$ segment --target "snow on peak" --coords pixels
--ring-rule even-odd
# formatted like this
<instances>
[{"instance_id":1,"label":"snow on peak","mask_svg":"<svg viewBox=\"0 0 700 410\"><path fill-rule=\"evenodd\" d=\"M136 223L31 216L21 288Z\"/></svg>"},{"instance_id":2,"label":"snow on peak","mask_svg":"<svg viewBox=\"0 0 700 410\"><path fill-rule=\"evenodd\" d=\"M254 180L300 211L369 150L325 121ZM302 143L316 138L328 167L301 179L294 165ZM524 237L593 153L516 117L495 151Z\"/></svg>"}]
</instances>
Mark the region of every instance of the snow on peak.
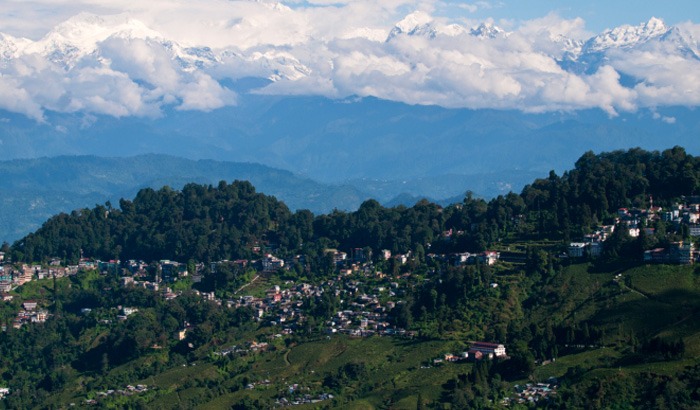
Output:
<instances>
[{"instance_id":1,"label":"snow on peak","mask_svg":"<svg viewBox=\"0 0 700 410\"><path fill-rule=\"evenodd\" d=\"M408 33L416 29L430 24L433 20L431 16L426 13L420 11L416 11L406 16L403 20L402 20L396 24L395 28L399 30L403 33Z\"/></svg>"},{"instance_id":2,"label":"snow on peak","mask_svg":"<svg viewBox=\"0 0 700 410\"><path fill-rule=\"evenodd\" d=\"M0 60L5 61L10 59L17 58L21 53L24 48L31 44L31 40L24 38L17 38L0 32Z\"/></svg>"},{"instance_id":3,"label":"snow on peak","mask_svg":"<svg viewBox=\"0 0 700 410\"><path fill-rule=\"evenodd\" d=\"M450 24L448 25L442 26L434 28L434 33L451 37L455 37L462 34L466 32L466 29L462 26L458 24Z\"/></svg>"},{"instance_id":4,"label":"snow on peak","mask_svg":"<svg viewBox=\"0 0 700 410\"><path fill-rule=\"evenodd\" d=\"M635 46L641 44L665 34L669 29L661 19L653 17L647 22L637 26L625 25L612 29L607 30L601 34L587 41L584 47L584 51L591 52L603 51L610 48L626 48Z\"/></svg>"},{"instance_id":5,"label":"snow on peak","mask_svg":"<svg viewBox=\"0 0 700 410\"><path fill-rule=\"evenodd\" d=\"M683 31L677 27L672 27L658 39L662 41L669 43L681 54L685 56L700 60L700 45L691 32Z\"/></svg>"},{"instance_id":6,"label":"snow on peak","mask_svg":"<svg viewBox=\"0 0 700 410\"><path fill-rule=\"evenodd\" d=\"M415 34L425 32L430 32L432 28L431 24L433 20L429 14L419 11L415 11L406 16L405 18L398 22L389 34L389 38L392 38L402 34Z\"/></svg>"},{"instance_id":7,"label":"snow on peak","mask_svg":"<svg viewBox=\"0 0 700 410\"><path fill-rule=\"evenodd\" d=\"M161 34L149 28L139 20L136 20L123 15L103 16L99 16L87 13L81 13L58 25L44 39L62 40L77 46L83 45L87 48L92 47L98 42L103 40L115 34L121 37L144 38L162 38Z\"/></svg>"},{"instance_id":8,"label":"snow on peak","mask_svg":"<svg viewBox=\"0 0 700 410\"><path fill-rule=\"evenodd\" d=\"M499 36L506 37L507 33L501 28L490 23L485 22L476 27L471 29L470 32L471 35L480 38L488 38L493 39L499 37Z\"/></svg>"},{"instance_id":9,"label":"snow on peak","mask_svg":"<svg viewBox=\"0 0 700 410\"><path fill-rule=\"evenodd\" d=\"M648 22L643 24L646 30L648 31L661 33L667 31L668 29L664 22L660 19L652 16Z\"/></svg>"},{"instance_id":10,"label":"snow on peak","mask_svg":"<svg viewBox=\"0 0 700 410\"><path fill-rule=\"evenodd\" d=\"M431 38L435 38L440 36L455 37L468 32L464 27L458 24L436 24L432 17L426 13L420 11L416 11L406 16L404 19L397 23L388 36L387 41L399 35L424 36Z\"/></svg>"},{"instance_id":11,"label":"snow on peak","mask_svg":"<svg viewBox=\"0 0 700 410\"><path fill-rule=\"evenodd\" d=\"M149 28L139 20L131 19L124 15L100 16L88 13L81 13L58 25L41 39L28 45L23 51L29 54L34 53L46 56L52 61L68 68L74 65L79 59L96 51L99 43L111 37L116 37L126 39L164 39L161 34Z\"/></svg>"},{"instance_id":12,"label":"snow on peak","mask_svg":"<svg viewBox=\"0 0 700 410\"><path fill-rule=\"evenodd\" d=\"M583 48L584 43L583 41L570 38L560 34L558 35L550 37L554 43L561 45L563 51L568 53L575 54L580 53L582 46Z\"/></svg>"},{"instance_id":13,"label":"snow on peak","mask_svg":"<svg viewBox=\"0 0 700 410\"><path fill-rule=\"evenodd\" d=\"M263 52L255 52L244 60L257 64L260 68L269 73L267 78L274 82L282 80L288 80L295 81L310 75L313 70L301 63L298 59L288 52L270 51Z\"/></svg>"}]
</instances>

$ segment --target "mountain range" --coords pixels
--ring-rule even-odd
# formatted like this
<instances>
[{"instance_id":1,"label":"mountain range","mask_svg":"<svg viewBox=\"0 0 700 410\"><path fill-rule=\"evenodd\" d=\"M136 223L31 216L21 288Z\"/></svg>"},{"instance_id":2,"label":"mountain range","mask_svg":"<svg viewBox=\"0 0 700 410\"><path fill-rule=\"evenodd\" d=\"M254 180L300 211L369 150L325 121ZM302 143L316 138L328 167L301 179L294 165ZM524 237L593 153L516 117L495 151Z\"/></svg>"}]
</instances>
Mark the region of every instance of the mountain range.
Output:
<instances>
[{"instance_id":1,"label":"mountain range","mask_svg":"<svg viewBox=\"0 0 700 410\"><path fill-rule=\"evenodd\" d=\"M0 33L0 62L4 65L28 55L39 56L66 69L76 68L90 58L104 61L110 58L113 51L111 41L119 40L130 41L143 40L158 45L184 71L190 72L230 64L235 60L242 64L250 64L260 69L258 76L264 72L269 80L296 79L310 75L311 69L291 52L261 52L258 48L244 49L235 46L218 48L184 45L147 26L142 22L124 15L100 16L88 13L81 13L57 26L37 41ZM642 50L651 51L655 48L672 48L687 58L700 59L700 48L693 32L677 27L669 27L660 19L653 17L648 21L635 26L626 25L607 30L587 39L570 38L563 35L554 35L549 39L554 43L560 45L560 49L549 53L574 71L592 70L589 59L605 60L606 54L618 50ZM511 33L487 21L471 28L458 24L442 24L426 13L417 11L408 15L394 26L383 40L388 43L402 36L425 37L433 40L443 37L457 37L470 36L484 40L507 39ZM358 31L347 37L376 41L383 38L374 31Z\"/></svg>"}]
</instances>

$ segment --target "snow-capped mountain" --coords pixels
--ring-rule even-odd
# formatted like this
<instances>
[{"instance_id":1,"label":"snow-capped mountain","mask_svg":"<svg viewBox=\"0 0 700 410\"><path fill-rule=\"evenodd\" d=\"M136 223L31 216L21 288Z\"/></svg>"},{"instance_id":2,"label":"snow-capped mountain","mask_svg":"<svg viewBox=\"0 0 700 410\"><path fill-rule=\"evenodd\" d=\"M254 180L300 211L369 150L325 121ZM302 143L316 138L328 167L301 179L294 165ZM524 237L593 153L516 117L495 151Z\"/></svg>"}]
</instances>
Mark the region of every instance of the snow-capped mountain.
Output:
<instances>
[{"instance_id":1,"label":"snow-capped mountain","mask_svg":"<svg viewBox=\"0 0 700 410\"><path fill-rule=\"evenodd\" d=\"M671 44L675 50L687 58L693 58L700 61L700 47L697 39L690 33L683 32L677 27L671 27L668 31L658 38L657 40L666 44Z\"/></svg>"},{"instance_id":2,"label":"snow-capped mountain","mask_svg":"<svg viewBox=\"0 0 700 410\"><path fill-rule=\"evenodd\" d=\"M1 62L16 58L20 55L22 50L27 47L27 45L31 43L31 40L26 39L22 38L17 38L4 34L0 33L0 62Z\"/></svg>"},{"instance_id":3,"label":"snow-capped mountain","mask_svg":"<svg viewBox=\"0 0 700 410\"><path fill-rule=\"evenodd\" d=\"M581 53L582 48L585 41L573 39L562 35L558 35L554 37L553 36L552 41L560 46L563 52L576 55Z\"/></svg>"},{"instance_id":4,"label":"snow-capped mountain","mask_svg":"<svg viewBox=\"0 0 700 410\"><path fill-rule=\"evenodd\" d=\"M626 25L606 31L589 39L578 48L567 52L561 62L562 67L573 72L580 73L593 74L603 65L609 65L616 66L613 55L618 59L626 53L632 53L636 51L643 51L663 54L658 57L663 60L665 54L679 55L685 58L700 59L698 44L691 33L683 32L679 27L668 27L662 20L652 17L648 22L635 26Z\"/></svg>"},{"instance_id":5,"label":"snow-capped mountain","mask_svg":"<svg viewBox=\"0 0 700 410\"><path fill-rule=\"evenodd\" d=\"M663 35L669 31L669 29L662 20L652 17L648 22L635 26L626 25L606 31L586 41L582 49L582 53L592 53L604 51L613 48L627 48L634 47Z\"/></svg>"},{"instance_id":6,"label":"snow-capped mountain","mask_svg":"<svg viewBox=\"0 0 700 410\"><path fill-rule=\"evenodd\" d=\"M24 54L38 54L59 65L66 69L72 68L80 59L97 51L100 43L111 37L126 39L152 39L158 41L165 41L164 37L159 33L149 28L139 21L121 15L103 17L85 13L81 13L60 24L38 41L29 43L20 51Z\"/></svg>"},{"instance_id":7,"label":"snow-capped mountain","mask_svg":"<svg viewBox=\"0 0 700 410\"><path fill-rule=\"evenodd\" d=\"M235 48L215 49L205 46L183 45L148 27L142 22L124 15L100 16L87 13L81 13L60 24L39 40L33 41L0 33L0 62L6 65L8 61L27 55L39 55L66 70L73 68L80 60L90 56L98 60L102 59L102 45L105 41L116 39L126 41L142 40L162 48L184 72L209 69L234 62L260 70L262 76L274 81L285 80L297 80L310 75L314 71L291 51L272 47L255 48L245 52ZM697 40L689 33L682 32L678 27L668 27L661 19L651 18L648 22L635 26L627 25L608 30L587 40L573 39L561 35L551 38L564 55L560 62L563 67L570 71L592 73L603 63L607 61L607 53L613 50L627 50L641 48L653 43L671 45L671 49L689 58L700 59L700 51ZM469 28L456 24L440 24L427 13L416 11L397 22L387 37L387 42L399 36L417 36L433 39L437 37L457 37L465 34L482 39L508 38L510 33L491 23L484 22L475 27Z\"/></svg>"},{"instance_id":8,"label":"snow-capped mountain","mask_svg":"<svg viewBox=\"0 0 700 410\"><path fill-rule=\"evenodd\" d=\"M93 58L108 65L110 59L105 57L104 44L111 40L119 40L127 44L131 42L141 40L166 52L183 72L193 72L197 70L210 69L233 59L241 60L237 64L252 64L273 81L283 79L296 80L309 74L311 70L302 64L292 54L275 50L253 51L245 56L237 50L225 49L215 50L206 46L186 46L167 38L163 34L148 27L142 22L123 15L102 17L87 13L81 13L57 26L38 41L19 39L0 33L0 56L4 62L28 55L38 55L66 70L72 70L82 59Z\"/></svg>"},{"instance_id":9,"label":"snow-capped mountain","mask_svg":"<svg viewBox=\"0 0 700 410\"><path fill-rule=\"evenodd\" d=\"M612 115L639 107L674 104L700 106L700 79L680 84L677 65L665 64L669 61L700 61L696 26L670 27L656 17L641 25L616 27L591 38L575 38L580 31L569 24L553 26L536 22L505 30L489 22L469 26L419 11L408 14L392 26L361 21L324 32L307 29L305 23L286 23L292 9L274 7L275 16L257 15L247 18L208 22L233 38L223 41L222 36L198 37L198 42L165 26L150 26L128 14L108 16L81 13L56 26L40 39L32 40L0 34L0 73L5 99L0 94L0 107L41 120L46 110L115 115L160 115L166 105L182 110L212 110L236 103L235 84L240 80L255 79L261 92L300 95L321 95L339 98L358 95L414 104L437 105L454 108L490 108L543 111L600 108ZM643 97L626 91L641 83L654 88ZM294 41L286 41L277 35L265 35L279 25ZM700 72L691 66L683 68L682 73ZM613 93L609 85L627 88ZM637 67L633 61L646 61Z\"/></svg>"},{"instance_id":10,"label":"snow-capped mountain","mask_svg":"<svg viewBox=\"0 0 700 410\"><path fill-rule=\"evenodd\" d=\"M417 11L408 15L396 24L389 34L387 41L392 39L401 35L430 35L434 28L432 24L433 20L431 16L423 12Z\"/></svg>"},{"instance_id":11,"label":"snow-capped mountain","mask_svg":"<svg viewBox=\"0 0 700 410\"><path fill-rule=\"evenodd\" d=\"M493 39L500 37L504 38L508 36L507 32L501 28L490 23L483 23L470 30L470 34L475 37Z\"/></svg>"},{"instance_id":12,"label":"snow-capped mountain","mask_svg":"<svg viewBox=\"0 0 700 410\"><path fill-rule=\"evenodd\" d=\"M414 36L422 36L433 39L440 36L451 37L455 37L466 34L483 39L494 39L500 37L506 38L509 33L494 24L485 22L477 26L470 29L459 24L440 24L434 21L432 17L426 13L418 11L408 15L394 26L387 39L387 42L401 35Z\"/></svg>"}]
</instances>

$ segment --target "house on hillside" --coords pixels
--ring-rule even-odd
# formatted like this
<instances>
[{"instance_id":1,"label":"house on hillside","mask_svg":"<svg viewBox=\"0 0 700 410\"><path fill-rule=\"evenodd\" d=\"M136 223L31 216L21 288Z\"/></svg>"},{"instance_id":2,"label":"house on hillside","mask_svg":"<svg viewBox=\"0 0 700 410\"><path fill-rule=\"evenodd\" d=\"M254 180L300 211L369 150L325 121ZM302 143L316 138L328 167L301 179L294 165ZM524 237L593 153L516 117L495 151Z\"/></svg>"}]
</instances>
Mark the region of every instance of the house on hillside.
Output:
<instances>
[{"instance_id":1,"label":"house on hillside","mask_svg":"<svg viewBox=\"0 0 700 410\"><path fill-rule=\"evenodd\" d=\"M500 253L495 251L486 251L481 253L478 257L479 261L484 264L487 265L494 265L500 258Z\"/></svg>"},{"instance_id":2,"label":"house on hillside","mask_svg":"<svg viewBox=\"0 0 700 410\"><path fill-rule=\"evenodd\" d=\"M658 248L645 251L643 260L647 263L673 263L686 265L693 264L698 257L697 252L692 243L674 242L668 249L662 248Z\"/></svg>"},{"instance_id":3,"label":"house on hillside","mask_svg":"<svg viewBox=\"0 0 700 410\"><path fill-rule=\"evenodd\" d=\"M333 259L335 264L337 265L341 265L345 262L347 258L347 253L345 252L337 251L333 253Z\"/></svg>"},{"instance_id":4,"label":"house on hillside","mask_svg":"<svg viewBox=\"0 0 700 410\"><path fill-rule=\"evenodd\" d=\"M644 252L644 262L649 263L663 263L666 259L666 248L656 248L654 249L648 250Z\"/></svg>"},{"instance_id":5,"label":"house on hillside","mask_svg":"<svg viewBox=\"0 0 700 410\"><path fill-rule=\"evenodd\" d=\"M11 291L13 286L11 280L0 280L0 293L6 293Z\"/></svg>"},{"instance_id":6,"label":"house on hillside","mask_svg":"<svg viewBox=\"0 0 700 410\"><path fill-rule=\"evenodd\" d=\"M568 251L567 253L570 258L577 258L584 257L585 253L585 250L588 245L587 243L579 242L573 242L569 244Z\"/></svg>"},{"instance_id":7,"label":"house on hillside","mask_svg":"<svg viewBox=\"0 0 700 410\"><path fill-rule=\"evenodd\" d=\"M284 261L268 253L261 261L263 270L265 272L273 272L283 267L284 267Z\"/></svg>"},{"instance_id":8,"label":"house on hillside","mask_svg":"<svg viewBox=\"0 0 700 410\"><path fill-rule=\"evenodd\" d=\"M694 225L689 225L689 235L695 237L700 236L700 225L696 224L692 224Z\"/></svg>"},{"instance_id":9,"label":"house on hillside","mask_svg":"<svg viewBox=\"0 0 700 410\"><path fill-rule=\"evenodd\" d=\"M384 249L380 251L381 257L384 260L389 260L392 256L392 254L390 250Z\"/></svg>"},{"instance_id":10,"label":"house on hillside","mask_svg":"<svg viewBox=\"0 0 700 410\"><path fill-rule=\"evenodd\" d=\"M677 263L685 265L692 264L695 259L695 251L694 246L692 242L685 243L681 242L671 243L671 253L672 257Z\"/></svg>"},{"instance_id":11,"label":"house on hillside","mask_svg":"<svg viewBox=\"0 0 700 410\"><path fill-rule=\"evenodd\" d=\"M470 351L476 351L480 352L484 355L491 357L506 357L506 349L504 345L500 344L484 342L473 342L470 347Z\"/></svg>"}]
</instances>

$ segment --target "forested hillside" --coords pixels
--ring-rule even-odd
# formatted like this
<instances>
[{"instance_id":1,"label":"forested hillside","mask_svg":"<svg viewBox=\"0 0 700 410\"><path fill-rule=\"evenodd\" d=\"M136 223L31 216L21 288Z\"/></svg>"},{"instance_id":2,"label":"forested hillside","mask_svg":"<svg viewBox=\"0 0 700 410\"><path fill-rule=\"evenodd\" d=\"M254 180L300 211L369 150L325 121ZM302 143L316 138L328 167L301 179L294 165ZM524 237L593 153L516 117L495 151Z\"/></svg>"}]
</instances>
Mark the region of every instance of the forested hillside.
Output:
<instances>
[{"instance_id":1,"label":"forested hillside","mask_svg":"<svg viewBox=\"0 0 700 410\"><path fill-rule=\"evenodd\" d=\"M189 184L182 189L143 189L133 198L55 216L34 233L4 248L3 280L13 283L0 312L5 331L0 336L0 382L10 390L0 404L9 408L66 407L72 404L120 408L269 408L298 404L304 408L498 408L502 407L607 408L696 408L700 401L700 277L695 265L645 264L644 250L697 241L684 221L665 218L661 209L692 209L700 178L700 160L677 147L659 153L638 150L583 155L573 170L534 181L519 194L511 193L486 201L468 193L461 203L444 207L423 200L410 207L382 207L376 200L365 201L357 211L318 215L302 210L293 212L276 198L259 193L248 181L221 182L217 186ZM601 226L614 226L599 255L567 256L568 245ZM476 340L504 345L508 356L476 360L470 348ZM635 222L637 237L620 217L620 208L643 209L645 217Z\"/></svg>"},{"instance_id":2,"label":"forested hillside","mask_svg":"<svg viewBox=\"0 0 700 410\"><path fill-rule=\"evenodd\" d=\"M40 261L55 257L76 261L80 256L80 249L87 256L104 259L124 257L150 260L165 259L206 261L250 257L252 246L262 243L274 244L283 256L299 253L306 242L329 241L328 245L348 251L356 247L369 247L377 253L383 248L404 253L430 244L452 252L480 251L505 237L567 239L590 232L597 224L612 223L619 207L647 207L651 198L657 206L668 206L684 197L700 193L700 159L687 154L682 148L676 147L662 152L647 152L640 149L600 154L586 153L576 163L576 168L559 176L552 172L547 179L538 179L525 187L520 195L511 193L486 201L468 193L462 203L443 208L423 200L412 207L385 208L373 200L366 201L356 212L336 212L315 216L307 211L290 212L286 206L274 198L256 193L254 187L248 182L221 183L217 186L188 184L180 192L167 188L141 190L133 200L121 200L117 208L110 204L59 215L50 219L36 232L18 241L13 248L17 260ZM441 243L441 233L450 230L464 233L453 241Z\"/></svg>"}]
</instances>

